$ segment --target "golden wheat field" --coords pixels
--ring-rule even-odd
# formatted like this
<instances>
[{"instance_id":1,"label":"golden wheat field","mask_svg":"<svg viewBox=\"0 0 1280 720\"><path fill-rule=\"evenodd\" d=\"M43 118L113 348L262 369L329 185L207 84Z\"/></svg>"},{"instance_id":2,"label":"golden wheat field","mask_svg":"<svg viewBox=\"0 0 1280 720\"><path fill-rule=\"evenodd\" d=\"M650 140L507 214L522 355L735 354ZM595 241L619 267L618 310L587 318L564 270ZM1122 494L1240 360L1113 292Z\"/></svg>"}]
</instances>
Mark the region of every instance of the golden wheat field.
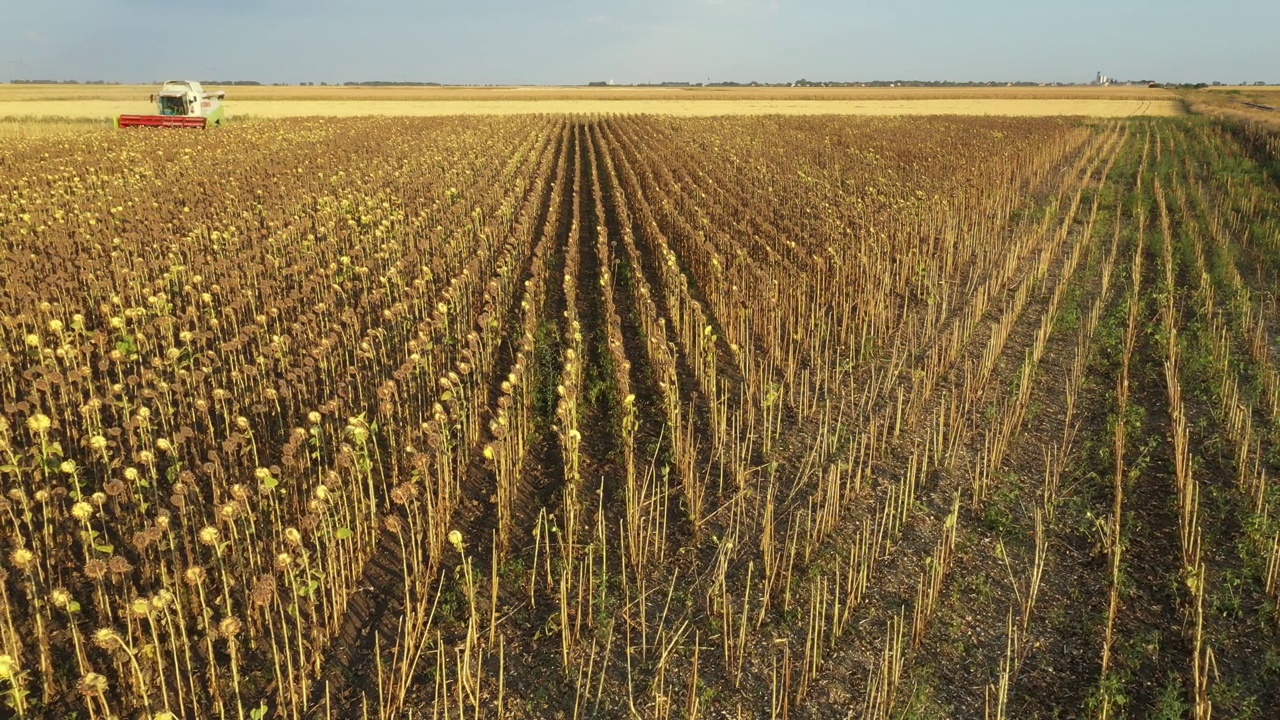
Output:
<instances>
[{"instance_id":1,"label":"golden wheat field","mask_svg":"<svg viewBox=\"0 0 1280 720\"><path fill-rule=\"evenodd\" d=\"M243 100L382 101L613 100L876 100L943 99L1169 100L1177 97L1167 90L1122 86L969 87L826 88L822 87L596 87L574 86L441 87L421 86L221 86L210 84L205 89L224 90ZM144 100L158 85L18 85L0 85L0 101L33 100Z\"/></svg>"},{"instance_id":2,"label":"golden wheat field","mask_svg":"<svg viewBox=\"0 0 1280 720\"><path fill-rule=\"evenodd\" d=\"M385 116L492 115L555 113L613 113L700 116L764 114L1087 116L1102 117L1182 115L1181 103L1165 90L1138 88L820 88L698 88L676 89L644 88L473 88L241 87L213 88L227 91L227 115L242 118ZM148 112L147 97L156 88L144 86L38 86L0 85L0 118L101 118Z\"/></svg>"},{"instance_id":3,"label":"golden wheat field","mask_svg":"<svg viewBox=\"0 0 1280 720\"><path fill-rule=\"evenodd\" d=\"M236 720L646 718L1268 718L1280 702L1280 133L1214 118L781 115L695 117L620 113L273 119L202 131L111 128L95 122L0 122L0 713L23 718ZM982 98L917 102L1107 102ZM368 100L244 99L244 103L364 102Z\"/></svg>"}]
</instances>

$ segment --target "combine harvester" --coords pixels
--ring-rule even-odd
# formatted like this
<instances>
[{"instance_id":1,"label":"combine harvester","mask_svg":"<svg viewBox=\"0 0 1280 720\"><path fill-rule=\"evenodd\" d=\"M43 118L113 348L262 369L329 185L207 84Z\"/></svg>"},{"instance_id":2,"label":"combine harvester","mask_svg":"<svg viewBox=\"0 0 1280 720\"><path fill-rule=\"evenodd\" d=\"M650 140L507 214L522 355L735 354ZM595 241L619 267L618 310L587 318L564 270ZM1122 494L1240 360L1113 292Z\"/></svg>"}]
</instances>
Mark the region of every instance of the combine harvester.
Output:
<instances>
[{"instance_id":1,"label":"combine harvester","mask_svg":"<svg viewBox=\"0 0 1280 720\"><path fill-rule=\"evenodd\" d=\"M180 80L165 82L158 93L151 95L151 101L156 104L157 115L120 115L115 122L117 127L204 128L221 125L226 115L221 102L225 95L222 91L210 93L203 90L199 82Z\"/></svg>"}]
</instances>

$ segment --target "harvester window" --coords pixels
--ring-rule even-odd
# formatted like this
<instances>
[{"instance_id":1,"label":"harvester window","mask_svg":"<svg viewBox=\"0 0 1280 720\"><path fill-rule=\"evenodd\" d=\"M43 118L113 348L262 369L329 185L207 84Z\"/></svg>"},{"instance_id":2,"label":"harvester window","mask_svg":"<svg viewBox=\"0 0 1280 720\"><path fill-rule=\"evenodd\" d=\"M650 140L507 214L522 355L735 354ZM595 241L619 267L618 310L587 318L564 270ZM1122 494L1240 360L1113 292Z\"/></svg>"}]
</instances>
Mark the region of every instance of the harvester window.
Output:
<instances>
[{"instance_id":1,"label":"harvester window","mask_svg":"<svg viewBox=\"0 0 1280 720\"><path fill-rule=\"evenodd\" d=\"M187 113L185 99L181 97L171 97L162 96L160 99L160 109L162 115L168 115L185 116Z\"/></svg>"}]
</instances>

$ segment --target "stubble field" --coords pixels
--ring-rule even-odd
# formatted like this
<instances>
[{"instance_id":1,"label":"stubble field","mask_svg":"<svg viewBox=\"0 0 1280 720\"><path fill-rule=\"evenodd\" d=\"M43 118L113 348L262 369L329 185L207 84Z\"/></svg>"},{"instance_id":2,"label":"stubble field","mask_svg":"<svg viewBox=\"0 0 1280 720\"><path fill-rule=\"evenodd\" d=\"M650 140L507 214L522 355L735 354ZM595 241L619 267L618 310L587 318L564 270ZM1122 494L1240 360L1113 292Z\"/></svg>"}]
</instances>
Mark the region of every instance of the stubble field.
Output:
<instances>
[{"instance_id":1,"label":"stubble field","mask_svg":"<svg viewBox=\"0 0 1280 720\"><path fill-rule=\"evenodd\" d=\"M1280 702L1280 493L1280 348L1274 287L1280 278L1280 138L1266 130L1191 118L1082 121L1068 118L523 115L511 117L280 119L205 131L84 132L0 140L0 515L0 693L23 717L599 717L978 718L1263 717Z\"/></svg>"},{"instance_id":2,"label":"stubble field","mask_svg":"<svg viewBox=\"0 0 1280 720\"><path fill-rule=\"evenodd\" d=\"M1198 114L1212 115L1240 123L1261 125L1272 130L1280 130L1280 87L1270 86L1241 86L1237 87L1211 87L1183 94L1188 109Z\"/></svg>"}]
</instances>

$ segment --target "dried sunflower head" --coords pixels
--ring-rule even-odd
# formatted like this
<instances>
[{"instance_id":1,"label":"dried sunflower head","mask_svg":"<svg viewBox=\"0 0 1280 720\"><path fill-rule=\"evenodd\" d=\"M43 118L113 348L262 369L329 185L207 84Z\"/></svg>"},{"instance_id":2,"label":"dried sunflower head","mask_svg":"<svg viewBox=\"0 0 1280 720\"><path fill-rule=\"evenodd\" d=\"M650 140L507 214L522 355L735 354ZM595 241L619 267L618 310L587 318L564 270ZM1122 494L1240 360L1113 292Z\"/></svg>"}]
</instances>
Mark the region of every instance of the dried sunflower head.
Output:
<instances>
[{"instance_id":1,"label":"dried sunflower head","mask_svg":"<svg viewBox=\"0 0 1280 720\"><path fill-rule=\"evenodd\" d=\"M35 558L33 553L29 550L25 548L17 548L10 553L10 560L14 567L20 570L27 570L33 563Z\"/></svg>"},{"instance_id":2,"label":"dried sunflower head","mask_svg":"<svg viewBox=\"0 0 1280 720\"><path fill-rule=\"evenodd\" d=\"M233 617L228 617L219 622L218 628L219 634L223 637L229 640L234 639L239 633L242 627L240 621Z\"/></svg>"},{"instance_id":3,"label":"dried sunflower head","mask_svg":"<svg viewBox=\"0 0 1280 720\"><path fill-rule=\"evenodd\" d=\"M81 678L78 684L78 689L81 694L87 696L100 695L106 692L108 688L108 684L107 680L103 675L93 672L89 672Z\"/></svg>"},{"instance_id":4,"label":"dried sunflower head","mask_svg":"<svg viewBox=\"0 0 1280 720\"><path fill-rule=\"evenodd\" d=\"M175 598L172 592L167 589L162 589L149 599L149 603L154 611L159 612L164 610L173 605Z\"/></svg>"},{"instance_id":5,"label":"dried sunflower head","mask_svg":"<svg viewBox=\"0 0 1280 720\"><path fill-rule=\"evenodd\" d=\"M124 575L131 571L134 567L122 556L114 554L108 562L108 566L112 573L119 575Z\"/></svg>"},{"instance_id":6,"label":"dried sunflower head","mask_svg":"<svg viewBox=\"0 0 1280 720\"><path fill-rule=\"evenodd\" d=\"M100 628L94 632L92 637L95 644L99 647L109 650L115 649L123 646L123 640L116 630L109 628Z\"/></svg>"},{"instance_id":7,"label":"dried sunflower head","mask_svg":"<svg viewBox=\"0 0 1280 720\"><path fill-rule=\"evenodd\" d=\"M129 612L135 617L140 619L147 617L151 614L152 610L151 603L146 599L140 598L136 598L129 604Z\"/></svg>"},{"instance_id":8,"label":"dried sunflower head","mask_svg":"<svg viewBox=\"0 0 1280 720\"><path fill-rule=\"evenodd\" d=\"M258 579L255 583L250 597L256 606L263 607L269 604L274 596L276 591L276 581L274 576L270 574L265 574Z\"/></svg>"},{"instance_id":9,"label":"dried sunflower head","mask_svg":"<svg viewBox=\"0 0 1280 720\"><path fill-rule=\"evenodd\" d=\"M220 538L220 533L217 528L210 526L206 526L199 531L198 536L199 541L204 544L209 546L213 546L217 544Z\"/></svg>"},{"instance_id":10,"label":"dried sunflower head","mask_svg":"<svg viewBox=\"0 0 1280 720\"><path fill-rule=\"evenodd\" d=\"M36 413L27 419L27 426L30 431L42 435L48 431L51 427L51 421L49 417L40 413Z\"/></svg>"},{"instance_id":11,"label":"dried sunflower head","mask_svg":"<svg viewBox=\"0 0 1280 720\"><path fill-rule=\"evenodd\" d=\"M84 570L86 576L93 580L100 580L107 574L108 570L107 563L100 559L96 558L92 558L86 562Z\"/></svg>"}]
</instances>

